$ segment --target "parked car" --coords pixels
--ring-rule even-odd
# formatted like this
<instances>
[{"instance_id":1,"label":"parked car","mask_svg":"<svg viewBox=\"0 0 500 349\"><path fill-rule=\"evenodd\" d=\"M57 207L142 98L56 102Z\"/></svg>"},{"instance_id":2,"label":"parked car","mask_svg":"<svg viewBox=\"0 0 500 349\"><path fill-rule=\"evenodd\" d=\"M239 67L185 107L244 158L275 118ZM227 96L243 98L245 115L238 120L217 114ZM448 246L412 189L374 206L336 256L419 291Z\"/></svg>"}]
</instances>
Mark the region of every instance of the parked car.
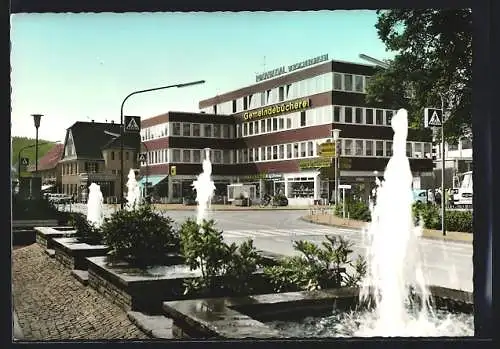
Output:
<instances>
[{"instance_id":1,"label":"parked car","mask_svg":"<svg viewBox=\"0 0 500 349\"><path fill-rule=\"evenodd\" d=\"M58 193L52 193L48 195L48 198L49 202L56 204L70 203L73 201L73 197L71 195Z\"/></svg>"},{"instance_id":2,"label":"parked car","mask_svg":"<svg viewBox=\"0 0 500 349\"><path fill-rule=\"evenodd\" d=\"M428 201L427 196L427 191L418 189L419 190L413 190L413 199L414 203L418 203L427 204Z\"/></svg>"}]
</instances>

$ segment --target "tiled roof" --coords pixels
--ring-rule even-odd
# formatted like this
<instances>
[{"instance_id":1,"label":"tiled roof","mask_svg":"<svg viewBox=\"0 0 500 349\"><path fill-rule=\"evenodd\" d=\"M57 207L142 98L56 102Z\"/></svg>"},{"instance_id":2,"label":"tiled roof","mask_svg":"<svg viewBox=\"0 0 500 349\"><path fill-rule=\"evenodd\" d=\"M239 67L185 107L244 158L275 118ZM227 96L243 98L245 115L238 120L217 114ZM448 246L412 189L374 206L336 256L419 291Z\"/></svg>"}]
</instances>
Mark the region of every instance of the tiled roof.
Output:
<instances>
[{"instance_id":1,"label":"tiled roof","mask_svg":"<svg viewBox=\"0 0 500 349\"><path fill-rule=\"evenodd\" d=\"M105 133L105 131L116 134L120 134L120 124L108 123L86 122L77 122L68 129L72 134L77 157L80 158L85 158L102 159L102 149L109 146L110 143L117 144L111 141L117 138L112 135ZM124 146L128 148L134 148L138 146L140 137L138 134L127 134L124 138ZM134 147L134 138L137 144Z\"/></svg>"},{"instance_id":2,"label":"tiled roof","mask_svg":"<svg viewBox=\"0 0 500 349\"><path fill-rule=\"evenodd\" d=\"M55 144L43 157L39 159L38 164L38 169L41 170L47 170L52 169L56 167L58 162L61 158L63 153L64 148L64 144Z\"/></svg>"}]
</instances>

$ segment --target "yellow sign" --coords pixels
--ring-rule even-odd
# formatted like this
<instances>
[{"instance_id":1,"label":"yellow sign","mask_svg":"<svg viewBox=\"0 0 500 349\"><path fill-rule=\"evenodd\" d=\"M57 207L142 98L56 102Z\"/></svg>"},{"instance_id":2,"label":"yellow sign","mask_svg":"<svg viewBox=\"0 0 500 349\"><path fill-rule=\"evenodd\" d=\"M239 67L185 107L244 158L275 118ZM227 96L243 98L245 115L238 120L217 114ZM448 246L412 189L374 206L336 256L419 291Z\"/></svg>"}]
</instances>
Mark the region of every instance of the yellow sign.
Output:
<instances>
[{"instance_id":1,"label":"yellow sign","mask_svg":"<svg viewBox=\"0 0 500 349\"><path fill-rule=\"evenodd\" d=\"M176 176L176 166L171 166L170 169L170 175L172 176Z\"/></svg>"},{"instance_id":2,"label":"yellow sign","mask_svg":"<svg viewBox=\"0 0 500 349\"><path fill-rule=\"evenodd\" d=\"M335 156L335 144L331 142L324 142L326 143L319 144L318 151L318 155L322 157L325 157L330 158Z\"/></svg>"},{"instance_id":3,"label":"yellow sign","mask_svg":"<svg viewBox=\"0 0 500 349\"><path fill-rule=\"evenodd\" d=\"M299 168L302 169L315 168L330 167L331 165L331 161L330 159L322 158L314 158L312 159L307 159L299 160Z\"/></svg>"},{"instance_id":4,"label":"yellow sign","mask_svg":"<svg viewBox=\"0 0 500 349\"><path fill-rule=\"evenodd\" d=\"M243 119L246 121L267 117L275 116L281 114L289 112L296 111L310 107L310 100L308 99L297 101L292 101L278 105L268 107L249 112L245 112L243 115Z\"/></svg>"}]
</instances>

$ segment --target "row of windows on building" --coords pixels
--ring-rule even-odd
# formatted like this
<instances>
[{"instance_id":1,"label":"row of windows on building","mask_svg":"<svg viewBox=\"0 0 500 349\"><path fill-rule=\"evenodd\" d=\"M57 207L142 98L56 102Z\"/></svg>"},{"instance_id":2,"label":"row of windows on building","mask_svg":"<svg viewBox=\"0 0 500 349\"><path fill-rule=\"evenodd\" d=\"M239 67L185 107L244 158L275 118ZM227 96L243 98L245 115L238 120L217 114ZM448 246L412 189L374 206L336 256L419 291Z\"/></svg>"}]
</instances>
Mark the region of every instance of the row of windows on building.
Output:
<instances>
[{"instance_id":1,"label":"row of windows on building","mask_svg":"<svg viewBox=\"0 0 500 349\"><path fill-rule=\"evenodd\" d=\"M325 106L275 117L254 121L246 122L236 126L236 137L243 137L256 135L311 126L331 123L332 122L339 123L382 126L390 126L391 118L395 111L386 109L370 108L333 105L335 106ZM185 137L196 137L233 139L234 135L233 126L226 124L208 124L177 122L172 122L172 136ZM149 128L143 130L142 141L169 136L168 128L170 124L166 123L155 129Z\"/></svg>"},{"instance_id":2,"label":"row of windows on building","mask_svg":"<svg viewBox=\"0 0 500 349\"><path fill-rule=\"evenodd\" d=\"M355 93L366 93L366 88L369 81L369 76L341 73L334 73L330 72L316 76L289 84L262 91L233 100L214 105L214 106L202 109L202 112L227 115L253 109L308 96L334 90Z\"/></svg>"},{"instance_id":3,"label":"row of windows on building","mask_svg":"<svg viewBox=\"0 0 500 349\"><path fill-rule=\"evenodd\" d=\"M244 122L241 126L237 125L237 136L242 137L251 136L273 132L331 123L332 122L339 123L382 126L389 126L394 111L392 110L344 106L333 106L333 119L332 116L324 118L319 111L331 111L332 106L326 106L290 114L283 116L274 117L256 121Z\"/></svg>"},{"instance_id":4,"label":"row of windows on building","mask_svg":"<svg viewBox=\"0 0 500 349\"><path fill-rule=\"evenodd\" d=\"M79 173L95 173L99 172L100 168L102 171L102 167L101 167L98 162L93 162L87 161L89 162L84 162L83 172L81 167L79 170L76 162L68 163L63 163L61 167L62 175L75 175Z\"/></svg>"},{"instance_id":5,"label":"row of windows on building","mask_svg":"<svg viewBox=\"0 0 500 349\"><path fill-rule=\"evenodd\" d=\"M296 159L313 157L317 157L317 141L305 141L303 142L298 142L244 149L232 150L222 150L212 149L210 156L212 163L217 164L229 164L268 161ZM388 157L392 156L392 141L380 140L352 139L341 139L339 145L341 151L339 155L353 157ZM172 148L152 151L148 152L147 163L152 165L171 162L172 163L201 163L204 158L204 150L196 149L178 149ZM409 158L422 158L431 156L431 143L415 142L407 142L406 153Z\"/></svg>"},{"instance_id":6,"label":"row of windows on building","mask_svg":"<svg viewBox=\"0 0 500 349\"><path fill-rule=\"evenodd\" d=\"M148 140L171 136L184 137L193 137L216 138L224 138L229 139L234 138L234 133L233 126L226 124L218 124L177 122L173 122L171 125L171 133L169 130L170 123L152 126L141 131L141 137L143 141Z\"/></svg>"}]
</instances>

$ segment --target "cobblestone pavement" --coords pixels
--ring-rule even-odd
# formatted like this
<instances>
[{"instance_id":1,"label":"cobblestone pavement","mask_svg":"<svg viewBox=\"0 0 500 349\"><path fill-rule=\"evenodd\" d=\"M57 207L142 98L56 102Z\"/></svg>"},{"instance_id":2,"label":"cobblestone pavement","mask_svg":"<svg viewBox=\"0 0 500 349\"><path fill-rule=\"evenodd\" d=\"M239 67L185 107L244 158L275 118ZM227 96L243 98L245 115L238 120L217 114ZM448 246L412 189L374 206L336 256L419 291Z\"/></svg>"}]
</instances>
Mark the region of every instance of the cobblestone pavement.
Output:
<instances>
[{"instance_id":1,"label":"cobblestone pavement","mask_svg":"<svg viewBox=\"0 0 500 349\"><path fill-rule=\"evenodd\" d=\"M145 339L149 338L128 319L126 313L118 307L101 296L94 290L81 284L58 262L48 257L37 243L26 247L14 250L12 254L13 299L14 305L25 340L109 339Z\"/></svg>"}]
</instances>

